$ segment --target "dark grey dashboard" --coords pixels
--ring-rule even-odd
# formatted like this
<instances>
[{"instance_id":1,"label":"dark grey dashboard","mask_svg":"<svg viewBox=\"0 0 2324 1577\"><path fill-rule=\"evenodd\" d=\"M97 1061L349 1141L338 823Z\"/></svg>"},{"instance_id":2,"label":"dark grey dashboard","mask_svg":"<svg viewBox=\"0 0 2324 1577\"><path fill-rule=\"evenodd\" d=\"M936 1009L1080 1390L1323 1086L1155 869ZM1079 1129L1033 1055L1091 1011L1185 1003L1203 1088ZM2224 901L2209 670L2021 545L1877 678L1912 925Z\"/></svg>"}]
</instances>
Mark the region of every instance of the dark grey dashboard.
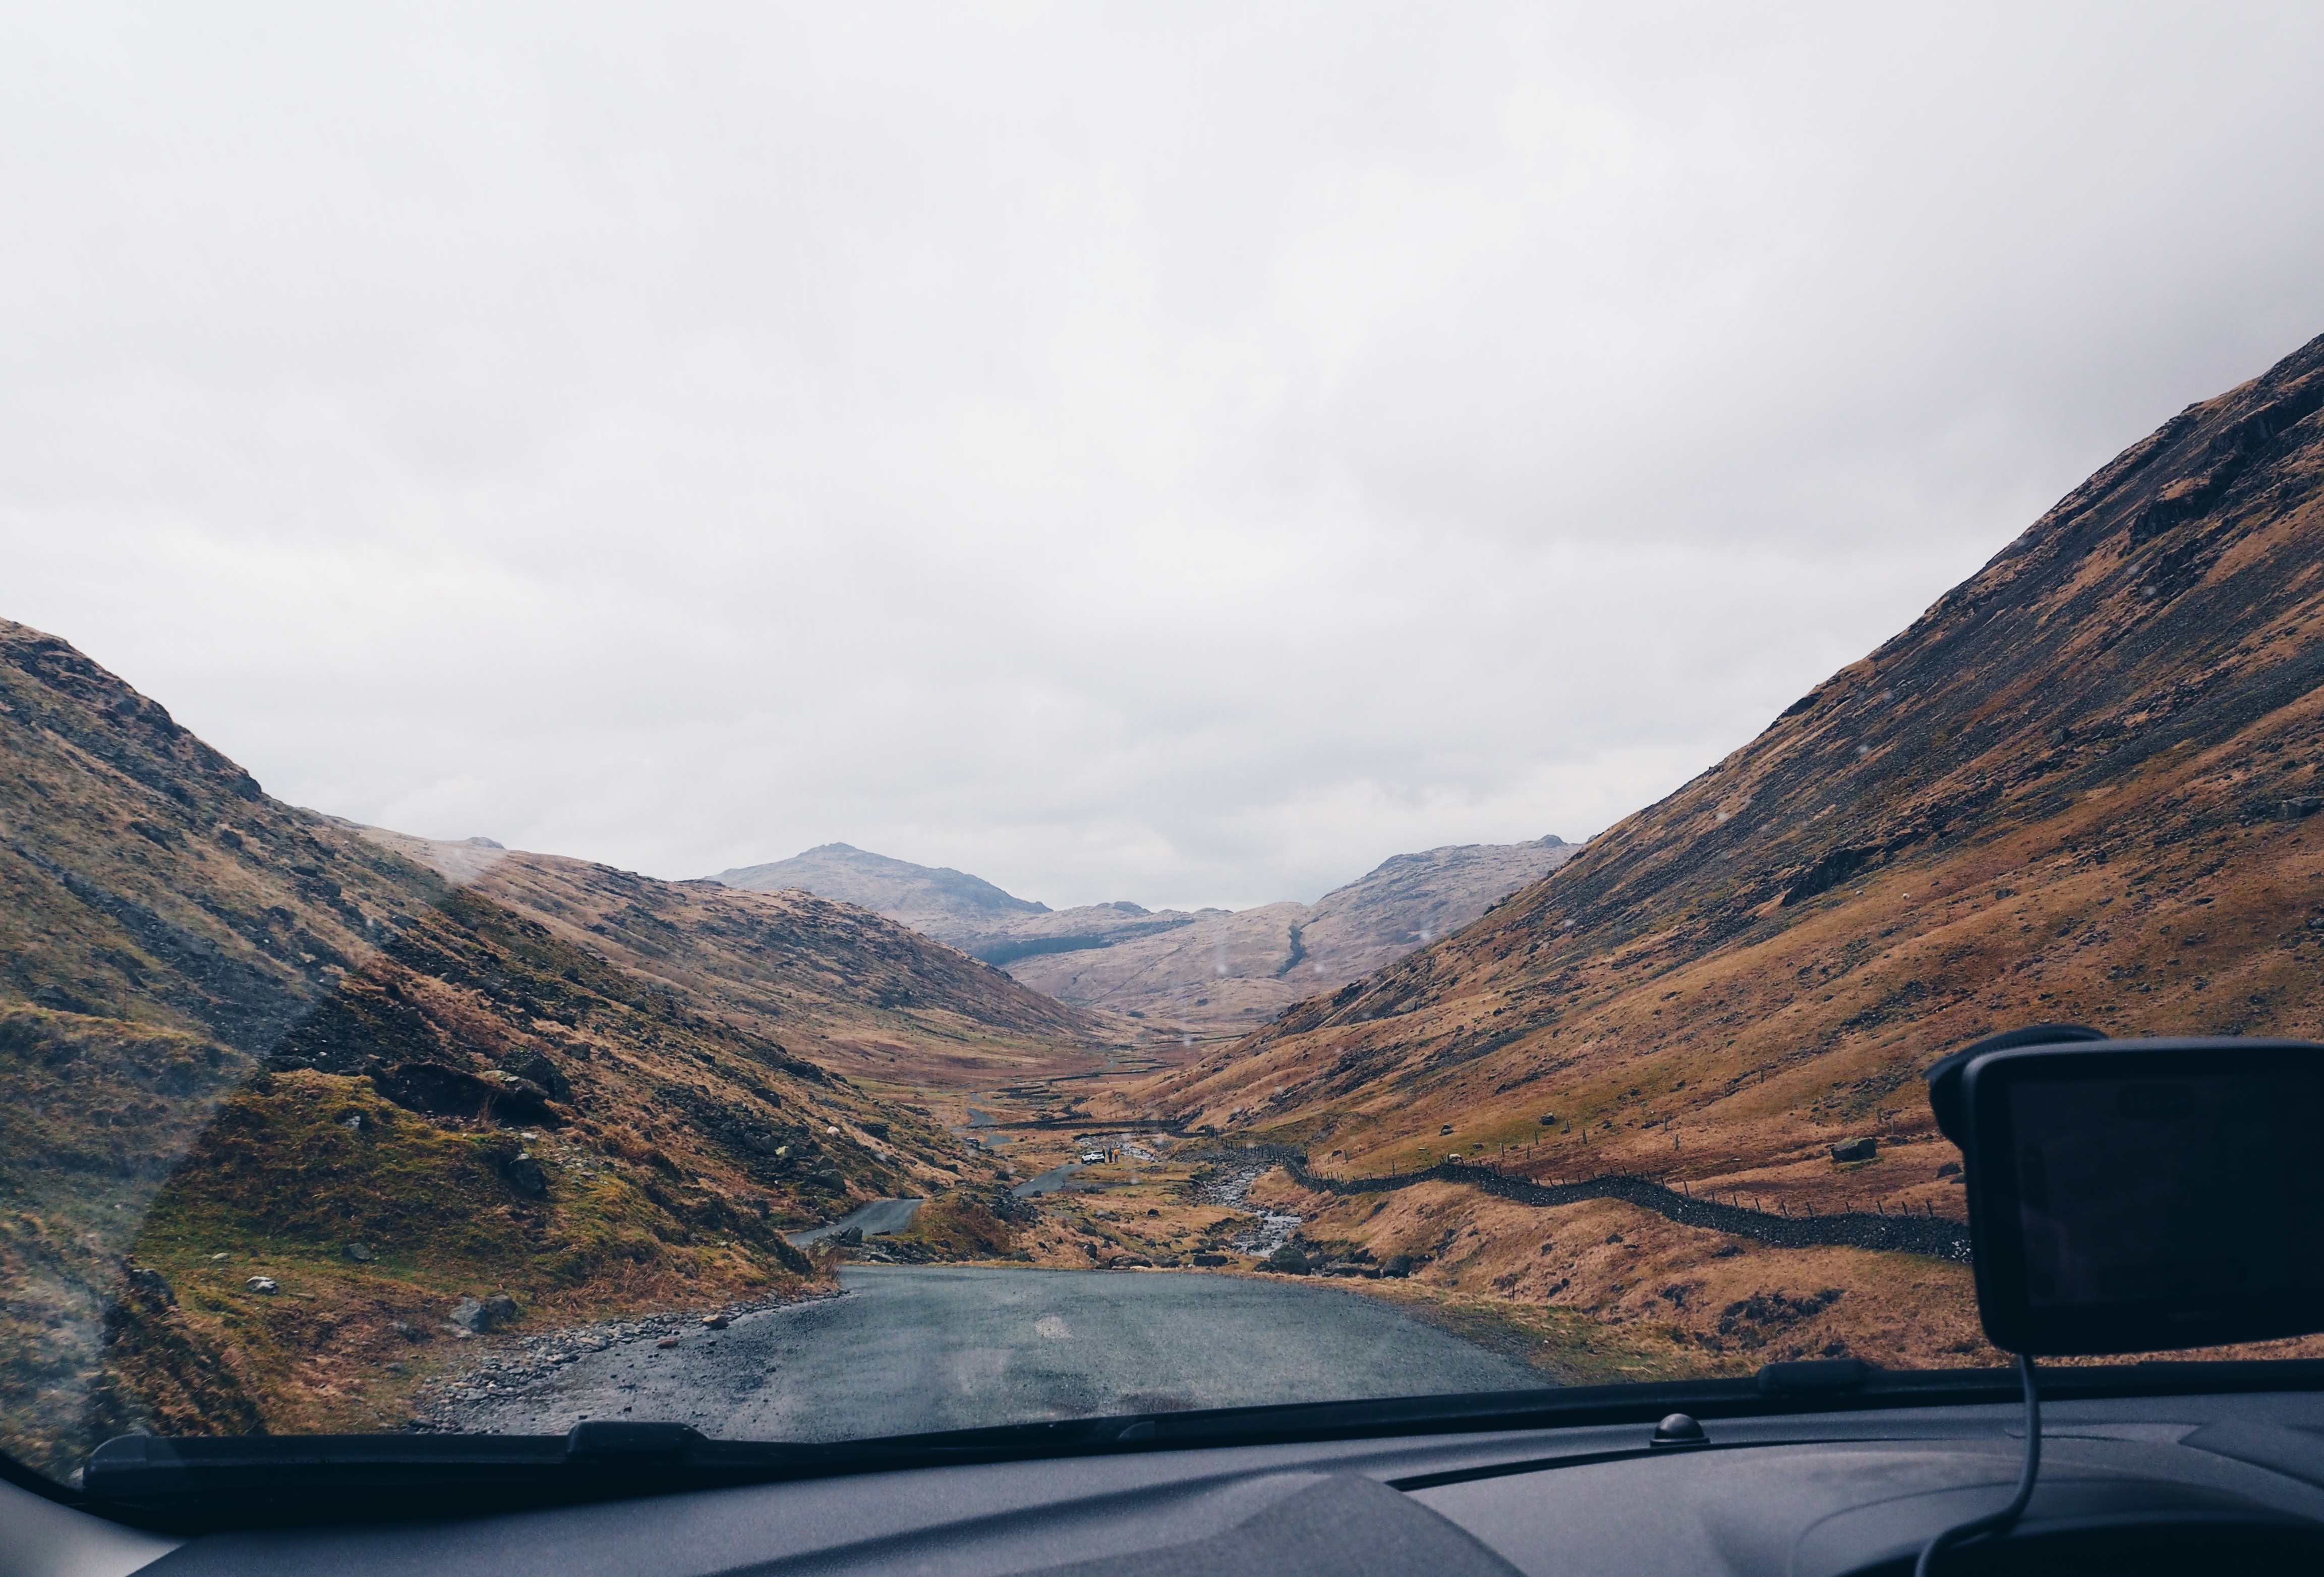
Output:
<instances>
[{"instance_id":1,"label":"dark grey dashboard","mask_svg":"<svg viewBox=\"0 0 2324 1577\"><path fill-rule=\"evenodd\" d=\"M67 1571L184 1577L484 1572L498 1577L703 1577L715 1572L940 1572L957 1577L1054 1572L1425 1572L1434 1577L1485 1573L1777 1573L1831 1577L1905 1562L1928 1536L2007 1500L2023 1446L2018 1409L1981 1405L1706 1420L1707 1445L1655 1451L1639 1425L1109 1454L862 1474L442 1521L416 1517L368 1525L210 1533L169 1546L6 1489L0 1573ZM2306 1392L2065 1401L2045 1409L2043 1474L2016 1545L2107 1528L2142 1550L2324 1549L2324 1397ZM112 1541L88 1563L68 1559L78 1525Z\"/></svg>"}]
</instances>

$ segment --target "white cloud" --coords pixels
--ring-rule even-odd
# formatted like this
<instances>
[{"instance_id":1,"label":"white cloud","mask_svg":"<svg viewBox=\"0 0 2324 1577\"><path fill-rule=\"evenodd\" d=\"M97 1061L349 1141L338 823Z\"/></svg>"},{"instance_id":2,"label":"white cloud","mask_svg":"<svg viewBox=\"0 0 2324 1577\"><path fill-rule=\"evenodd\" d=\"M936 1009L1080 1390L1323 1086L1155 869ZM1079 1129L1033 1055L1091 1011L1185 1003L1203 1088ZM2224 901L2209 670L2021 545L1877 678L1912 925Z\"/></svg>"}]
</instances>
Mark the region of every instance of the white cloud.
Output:
<instances>
[{"instance_id":1,"label":"white cloud","mask_svg":"<svg viewBox=\"0 0 2324 1577\"><path fill-rule=\"evenodd\" d=\"M298 8L20 12L1 57L0 612L57 631L124 672L287 798L364 818L690 875L835 839L976 872L1048 902L1243 903L1314 895L1402 848L1595 831L1752 735L1774 710L1900 626L2116 448L2324 329L2324 198L2307 167L2324 115L2303 77L2324 35L2311 9L1892 12L1330 7L438 8L367 19Z\"/></svg>"}]
</instances>

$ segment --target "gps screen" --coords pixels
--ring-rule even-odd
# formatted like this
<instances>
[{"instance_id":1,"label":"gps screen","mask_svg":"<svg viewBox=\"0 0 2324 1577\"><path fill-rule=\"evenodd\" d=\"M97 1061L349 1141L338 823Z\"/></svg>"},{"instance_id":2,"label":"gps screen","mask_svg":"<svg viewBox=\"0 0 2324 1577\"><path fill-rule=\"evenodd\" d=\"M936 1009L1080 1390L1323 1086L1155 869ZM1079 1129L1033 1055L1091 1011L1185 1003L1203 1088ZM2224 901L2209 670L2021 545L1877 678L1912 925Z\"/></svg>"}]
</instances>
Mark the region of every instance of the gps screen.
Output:
<instances>
[{"instance_id":1,"label":"gps screen","mask_svg":"<svg viewBox=\"0 0 2324 1577\"><path fill-rule=\"evenodd\" d=\"M2324 1286L2324 1081L2311 1074L2264 1074L2018 1084L2010 1093L2029 1303L2037 1307L2258 1298Z\"/></svg>"}]
</instances>

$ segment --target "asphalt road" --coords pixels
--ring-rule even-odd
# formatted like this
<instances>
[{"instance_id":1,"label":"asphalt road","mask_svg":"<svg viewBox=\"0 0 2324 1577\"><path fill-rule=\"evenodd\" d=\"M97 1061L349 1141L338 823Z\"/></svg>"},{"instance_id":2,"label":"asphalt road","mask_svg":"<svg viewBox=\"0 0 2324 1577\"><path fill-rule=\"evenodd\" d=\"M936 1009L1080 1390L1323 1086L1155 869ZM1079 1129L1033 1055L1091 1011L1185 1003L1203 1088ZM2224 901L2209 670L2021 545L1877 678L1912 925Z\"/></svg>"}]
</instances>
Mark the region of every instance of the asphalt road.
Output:
<instances>
[{"instance_id":1,"label":"asphalt road","mask_svg":"<svg viewBox=\"0 0 2324 1577\"><path fill-rule=\"evenodd\" d=\"M1018 1197L1029 1197L1065 1189L1073 1173L1083 1168L1084 1163L1071 1162L1051 1169L1013 1187L1011 1193Z\"/></svg>"},{"instance_id":2,"label":"asphalt road","mask_svg":"<svg viewBox=\"0 0 2324 1577\"><path fill-rule=\"evenodd\" d=\"M542 1378L472 1392L446 1419L458 1428L508 1433L561 1433L584 1417L685 1422L715 1437L815 1441L1126 1412L1538 1387L1551 1382L1542 1372L1437 1330L1375 1298L1322 1285L1201 1274L933 1268L846 1267L841 1296L743 1316L724 1332L693 1329L668 1350L643 1337L581 1354Z\"/></svg>"},{"instance_id":3,"label":"asphalt road","mask_svg":"<svg viewBox=\"0 0 2324 1577\"><path fill-rule=\"evenodd\" d=\"M793 1246L803 1247L851 1228L860 1228L866 1238L878 1233L903 1231L924 1202L923 1198L875 1200L868 1203L839 1219L815 1229L786 1236Z\"/></svg>"}]
</instances>

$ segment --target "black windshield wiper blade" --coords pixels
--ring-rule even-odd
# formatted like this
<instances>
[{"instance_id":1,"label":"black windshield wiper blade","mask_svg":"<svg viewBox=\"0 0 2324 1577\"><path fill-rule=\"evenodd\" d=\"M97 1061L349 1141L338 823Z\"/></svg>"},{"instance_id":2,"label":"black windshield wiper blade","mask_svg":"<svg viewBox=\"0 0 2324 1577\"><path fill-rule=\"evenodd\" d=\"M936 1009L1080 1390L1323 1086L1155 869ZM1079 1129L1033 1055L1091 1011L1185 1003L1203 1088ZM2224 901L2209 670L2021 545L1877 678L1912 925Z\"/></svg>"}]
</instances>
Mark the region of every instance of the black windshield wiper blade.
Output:
<instances>
[{"instance_id":1,"label":"black windshield wiper blade","mask_svg":"<svg viewBox=\"0 0 2324 1577\"><path fill-rule=\"evenodd\" d=\"M1534 1428L1652 1418L1684 1406L1711 1416L1760 1397L1749 1379L1262 1406L1001 1425L828 1443L712 1440L686 1425L584 1421L565 1435L402 1434L118 1437L97 1448L83 1471L83 1495L115 1510L148 1518L244 1521L344 1515L360 1505L373 1515L448 1515L465 1510L944 1465L1118 1452Z\"/></svg>"},{"instance_id":2,"label":"black windshield wiper blade","mask_svg":"<svg viewBox=\"0 0 2324 1577\"><path fill-rule=\"evenodd\" d=\"M287 1520L452 1516L585 1500L944 1465L1123 1452L1641 1424L1680 1411L1704 1419L1905 1407L2009 1404L2018 1385L2009 1370L1886 1371L1852 1359L1768 1365L1755 1377L1124 1415L818 1443L713 1440L680 1424L584 1421L565 1435L409 1434L121 1437L103 1443L86 1464L80 1499L115 1516L173 1527L237 1526ZM2234 1360L2099 1366L2045 1371L2044 1395L2065 1397L2324 1389L2324 1360Z\"/></svg>"}]
</instances>

